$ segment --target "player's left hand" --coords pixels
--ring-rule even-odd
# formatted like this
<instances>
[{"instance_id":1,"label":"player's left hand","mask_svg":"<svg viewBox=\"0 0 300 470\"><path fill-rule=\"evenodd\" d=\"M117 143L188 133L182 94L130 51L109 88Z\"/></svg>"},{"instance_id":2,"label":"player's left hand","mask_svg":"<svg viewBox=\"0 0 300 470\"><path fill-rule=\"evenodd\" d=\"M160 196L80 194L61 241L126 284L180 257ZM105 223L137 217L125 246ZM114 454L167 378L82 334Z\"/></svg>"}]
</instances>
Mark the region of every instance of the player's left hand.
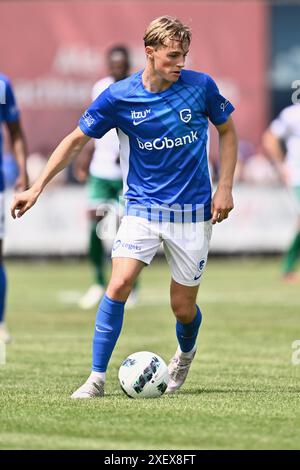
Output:
<instances>
[{"instance_id":1,"label":"player's left hand","mask_svg":"<svg viewBox=\"0 0 300 470\"><path fill-rule=\"evenodd\" d=\"M232 210L234 206L232 194L231 189L221 186L217 188L217 189L213 197L212 202L211 210L212 214L212 224L219 223L228 218L228 213Z\"/></svg>"}]
</instances>

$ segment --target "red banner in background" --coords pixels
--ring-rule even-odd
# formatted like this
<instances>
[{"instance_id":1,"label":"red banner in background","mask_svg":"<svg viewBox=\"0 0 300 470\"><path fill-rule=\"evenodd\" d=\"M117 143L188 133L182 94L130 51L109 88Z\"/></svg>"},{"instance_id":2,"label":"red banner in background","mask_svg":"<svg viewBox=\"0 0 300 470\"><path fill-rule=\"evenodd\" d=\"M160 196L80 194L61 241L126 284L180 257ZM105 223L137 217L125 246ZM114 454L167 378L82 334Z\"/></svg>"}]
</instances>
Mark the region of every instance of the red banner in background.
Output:
<instances>
[{"instance_id":1,"label":"red banner in background","mask_svg":"<svg viewBox=\"0 0 300 470\"><path fill-rule=\"evenodd\" d=\"M111 45L123 43L131 48L133 71L143 68L145 63L142 37L145 29L153 18L166 14L178 17L192 28L193 38L187 67L208 73L215 79L224 95L232 101L236 108L234 116L240 138L257 144L266 125L267 93L265 81L267 48L267 6L259 2L206 2L184 1L180 2L132 1L79 1L27 2L1 2L0 9L1 26L0 33L0 71L11 78L15 88L29 145L30 152L40 152L47 155L61 139L76 126L81 113L89 103L92 84L98 79L106 75L105 64L105 51Z\"/></svg>"}]
</instances>

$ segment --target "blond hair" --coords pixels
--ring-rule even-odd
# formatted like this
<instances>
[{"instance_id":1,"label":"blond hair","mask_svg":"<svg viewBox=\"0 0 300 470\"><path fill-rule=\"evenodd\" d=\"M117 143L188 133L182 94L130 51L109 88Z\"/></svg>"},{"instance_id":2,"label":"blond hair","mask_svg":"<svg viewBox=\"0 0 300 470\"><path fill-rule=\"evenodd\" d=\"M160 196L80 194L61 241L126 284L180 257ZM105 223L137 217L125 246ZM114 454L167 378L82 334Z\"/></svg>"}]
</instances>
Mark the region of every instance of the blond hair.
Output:
<instances>
[{"instance_id":1,"label":"blond hair","mask_svg":"<svg viewBox=\"0 0 300 470\"><path fill-rule=\"evenodd\" d=\"M153 20L149 25L146 30L143 38L145 46L151 46L155 47L160 46L164 46L166 40L175 40L185 44L186 41L189 45L191 41L191 31L188 26L183 24L179 19L169 16L162 16Z\"/></svg>"}]
</instances>

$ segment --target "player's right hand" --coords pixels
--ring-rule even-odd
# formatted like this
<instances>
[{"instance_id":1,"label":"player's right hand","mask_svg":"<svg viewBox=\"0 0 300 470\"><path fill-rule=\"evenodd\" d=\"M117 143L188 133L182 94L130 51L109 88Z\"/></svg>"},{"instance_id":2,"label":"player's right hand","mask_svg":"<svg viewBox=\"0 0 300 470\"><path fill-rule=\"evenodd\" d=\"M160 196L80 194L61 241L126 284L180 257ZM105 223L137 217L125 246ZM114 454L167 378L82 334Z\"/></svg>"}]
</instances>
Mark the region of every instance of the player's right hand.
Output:
<instances>
[{"instance_id":1,"label":"player's right hand","mask_svg":"<svg viewBox=\"0 0 300 470\"><path fill-rule=\"evenodd\" d=\"M13 202L11 208L11 214L14 219L19 218L34 205L39 195L40 194L36 192L31 189L30 189L23 192L15 194Z\"/></svg>"}]
</instances>

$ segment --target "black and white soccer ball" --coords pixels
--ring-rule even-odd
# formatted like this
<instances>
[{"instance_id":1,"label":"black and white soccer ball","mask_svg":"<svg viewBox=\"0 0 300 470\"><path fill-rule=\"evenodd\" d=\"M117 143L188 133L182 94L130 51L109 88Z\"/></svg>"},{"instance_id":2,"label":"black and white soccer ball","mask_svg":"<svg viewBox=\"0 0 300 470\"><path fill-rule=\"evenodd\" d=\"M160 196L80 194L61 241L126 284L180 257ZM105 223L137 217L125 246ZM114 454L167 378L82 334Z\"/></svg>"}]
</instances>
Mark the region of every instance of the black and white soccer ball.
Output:
<instances>
[{"instance_id":1,"label":"black and white soccer ball","mask_svg":"<svg viewBox=\"0 0 300 470\"><path fill-rule=\"evenodd\" d=\"M161 357L154 353L146 351L142 351L131 354L124 360L119 370L118 378L122 389L126 395L132 398L156 398L161 396L167 389L169 379L169 375L167 365Z\"/></svg>"}]
</instances>

